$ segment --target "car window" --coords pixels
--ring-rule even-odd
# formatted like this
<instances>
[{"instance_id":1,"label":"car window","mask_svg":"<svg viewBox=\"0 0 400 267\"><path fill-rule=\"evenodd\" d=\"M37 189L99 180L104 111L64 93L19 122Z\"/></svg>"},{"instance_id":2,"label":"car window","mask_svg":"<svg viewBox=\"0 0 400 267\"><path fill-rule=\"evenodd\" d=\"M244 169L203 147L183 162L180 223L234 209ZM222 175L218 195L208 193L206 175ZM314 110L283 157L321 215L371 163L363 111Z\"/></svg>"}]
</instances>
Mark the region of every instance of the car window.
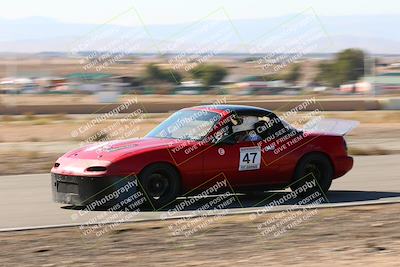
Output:
<instances>
[{"instance_id":1,"label":"car window","mask_svg":"<svg viewBox=\"0 0 400 267\"><path fill-rule=\"evenodd\" d=\"M257 134L255 128L257 124L260 120L259 117L255 116L239 116L241 120L238 120L242 123L232 126L232 132L234 140L238 143L254 141L258 141L262 140L261 136Z\"/></svg>"},{"instance_id":2,"label":"car window","mask_svg":"<svg viewBox=\"0 0 400 267\"><path fill-rule=\"evenodd\" d=\"M262 116L243 115L233 114L231 116L228 123L218 131L213 134L213 138L214 142L216 142L223 139L228 141L228 143L256 142L261 140L266 139L270 136L274 136L277 135L286 129L293 129L289 124L282 120L273 113L269 113Z\"/></svg>"},{"instance_id":3,"label":"car window","mask_svg":"<svg viewBox=\"0 0 400 267\"><path fill-rule=\"evenodd\" d=\"M261 139L266 139L270 138L271 140L275 137L280 136L288 131L292 131L295 130L291 125L274 114L270 114L269 116L261 117L259 119L259 123L256 124L256 132L263 138Z\"/></svg>"}]
</instances>

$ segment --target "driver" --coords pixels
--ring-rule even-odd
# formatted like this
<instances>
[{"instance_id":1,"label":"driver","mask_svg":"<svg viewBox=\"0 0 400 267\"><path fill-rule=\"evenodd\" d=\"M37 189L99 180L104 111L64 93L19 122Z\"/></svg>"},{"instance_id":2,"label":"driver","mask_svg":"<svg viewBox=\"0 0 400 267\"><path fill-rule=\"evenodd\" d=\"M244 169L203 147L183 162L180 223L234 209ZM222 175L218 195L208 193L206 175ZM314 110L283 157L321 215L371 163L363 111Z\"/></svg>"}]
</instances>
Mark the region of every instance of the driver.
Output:
<instances>
[{"instance_id":1,"label":"driver","mask_svg":"<svg viewBox=\"0 0 400 267\"><path fill-rule=\"evenodd\" d=\"M237 125L232 126L232 130L235 137L236 142L253 141L259 141L263 139L256 133L254 126L259 121L258 117L252 116L248 116L246 117L242 117L242 123Z\"/></svg>"}]
</instances>

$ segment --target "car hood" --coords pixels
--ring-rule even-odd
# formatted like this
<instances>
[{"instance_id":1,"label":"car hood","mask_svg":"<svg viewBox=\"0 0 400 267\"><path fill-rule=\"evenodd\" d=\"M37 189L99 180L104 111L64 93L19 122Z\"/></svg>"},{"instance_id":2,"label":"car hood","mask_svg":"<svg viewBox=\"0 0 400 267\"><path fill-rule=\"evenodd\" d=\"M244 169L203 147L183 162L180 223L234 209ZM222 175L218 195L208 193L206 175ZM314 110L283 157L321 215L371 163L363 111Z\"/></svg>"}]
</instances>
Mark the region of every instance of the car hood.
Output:
<instances>
[{"instance_id":1,"label":"car hood","mask_svg":"<svg viewBox=\"0 0 400 267\"><path fill-rule=\"evenodd\" d=\"M112 162L117 160L121 157L125 155L130 154L140 153L156 149L163 148L172 148L192 141L171 139L157 138L144 138L139 138L123 140L119 140L106 142L102 142L91 144L69 152L62 157L85 159L95 159L107 161Z\"/></svg>"},{"instance_id":2,"label":"car hood","mask_svg":"<svg viewBox=\"0 0 400 267\"><path fill-rule=\"evenodd\" d=\"M196 141L179 140L173 139L150 138L135 139L130 139L117 141L101 142L87 145L67 153L58 159L50 172L65 175L71 175L97 177L101 177L107 174L108 170L107 167L127 156L129 157L137 154L160 149L170 148L172 149L178 146L193 145ZM98 171L91 171L87 169L94 166L99 167L106 167L106 169Z\"/></svg>"}]
</instances>

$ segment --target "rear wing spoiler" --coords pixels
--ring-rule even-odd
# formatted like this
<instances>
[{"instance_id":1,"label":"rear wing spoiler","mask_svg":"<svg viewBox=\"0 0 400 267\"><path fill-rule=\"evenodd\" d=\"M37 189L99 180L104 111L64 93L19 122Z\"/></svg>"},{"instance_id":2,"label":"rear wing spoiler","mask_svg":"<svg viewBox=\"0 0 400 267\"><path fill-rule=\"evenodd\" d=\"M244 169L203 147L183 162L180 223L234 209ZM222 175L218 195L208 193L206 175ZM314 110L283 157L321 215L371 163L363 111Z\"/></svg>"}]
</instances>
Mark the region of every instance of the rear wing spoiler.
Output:
<instances>
[{"instance_id":1,"label":"rear wing spoiler","mask_svg":"<svg viewBox=\"0 0 400 267\"><path fill-rule=\"evenodd\" d=\"M313 132L319 132L331 134L341 135L343 136L351 131L359 125L359 121L352 120L334 119L327 119L318 117L309 121L303 126L303 130Z\"/></svg>"}]
</instances>

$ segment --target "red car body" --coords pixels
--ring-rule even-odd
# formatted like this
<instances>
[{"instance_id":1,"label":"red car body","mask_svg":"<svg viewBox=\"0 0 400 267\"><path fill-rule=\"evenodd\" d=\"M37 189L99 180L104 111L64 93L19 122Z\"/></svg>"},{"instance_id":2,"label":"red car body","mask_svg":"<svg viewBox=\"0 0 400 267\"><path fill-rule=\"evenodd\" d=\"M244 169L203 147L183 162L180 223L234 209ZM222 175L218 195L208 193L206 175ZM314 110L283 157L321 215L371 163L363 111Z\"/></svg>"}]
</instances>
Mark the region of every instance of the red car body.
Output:
<instances>
[{"instance_id":1,"label":"red car body","mask_svg":"<svg viewBox=\"0 0 400 267\"><path fill-rule=\"evenodd\" d=\"M304 132L298 131L299 135L295 134L282 140L278 147L276 138L272 140L244 141L240 143L218 143L201 140L180 140L176 139L148 137L92 144L69 152L58 159L51 171L53 179L53 197L55 201L77 205L86 203L85 199L96 194L101 190L122 177L140 175L146 167L156 163L165 163L176 169L180 176L181 194L200 187L207 181L218 175L223 174L235 190L257 188L284 188L293 182L296 167L301 159L311 153L319 153L328 158L332 166L334 179L342 176L353 167L353 159L347 155L347 149L343 136L318 132ZM224 105L220 106L202 106L190 108L185 110L204 111L218 114L221 122L233 113L240 114L251 114L257 116L268 113L274 115L271 111L254 107ZM239 170L241 148L253 148L257 146L262 150L260 168L249 170ZM218 122L207 135L211 136L220 130Z\"/></svg>"}]
</instances>

